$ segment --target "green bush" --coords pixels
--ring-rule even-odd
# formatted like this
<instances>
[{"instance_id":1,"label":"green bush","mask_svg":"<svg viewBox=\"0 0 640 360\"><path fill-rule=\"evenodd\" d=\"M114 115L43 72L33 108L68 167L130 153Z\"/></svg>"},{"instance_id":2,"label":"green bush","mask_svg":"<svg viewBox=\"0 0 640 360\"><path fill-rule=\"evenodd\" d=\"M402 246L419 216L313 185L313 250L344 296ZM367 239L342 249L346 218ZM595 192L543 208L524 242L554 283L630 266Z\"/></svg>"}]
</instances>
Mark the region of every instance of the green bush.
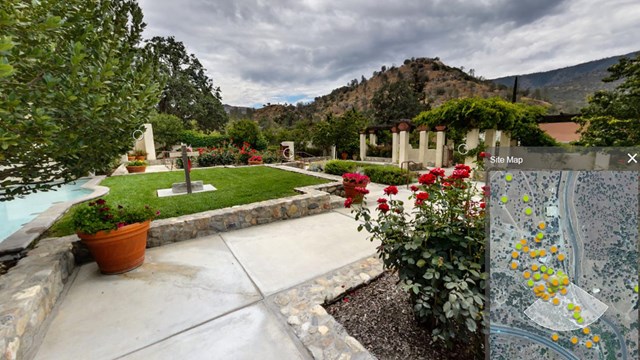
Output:
<instances>
[{"instance_id":1,"label":"green bush","mask_svg":"<svg viewBox=\"0 0 640 360\"><path fill-rule=\"evenodd\" d=\"M355 162L351 161L337 160L329 160L325 165L324 172L330 174L342 176L345 173L354 172L357 166Z\"/></svg>"},{"instance_id":2,"label":"green bush","mask_svg":"<svg viewBox=\"0 0 640 360\"><path fill-rule=\"evenodd\" d=\"M206 134L199 131L191 130L185 130L180 133L179 141L188 145L190 145L194 148L203 147L208 148L213 147L217 147L222 146L230 140L227 136L216 133Z\"/></svg>"},{"instance_id":3,"label":"green bush","mask_svg":"<svg viewBox=\"0 0 640 360\"><path fill-rule=\"evenodd\" d=\"M393 166L364 166L364 173L370 178L371 182L390 185L401 185L407 183L407 177L410 176L412 180L414 177L414 175L406 170L401 170L400 168Z\"/></svg>"},{"instance_id":4,"label":"green bush","mask_svg":"<svg viewBox=\"0 0 640 360\"><path fill-rule=\"evenodd\" d=\"M202 152L197 158L197 163L199 167L206 167L224 165L231 165L236 163L237 153L237 149L235 152L233 147L224 147Z\"/></svg>"},{"instance_id":5,"label":"green bush","mask_svg":"<svg viewBox=\"0 0 640 360\"><path fill-rule=\"evenodd\" d=\"M241 147L244 143L248 143L254 148L260 150L266 149L268 145L267 141L263 135L258 125L255 121L247 119L239 120L229 123L226 130L226 134L235 145Z\"/></svg>"}]
</instances>

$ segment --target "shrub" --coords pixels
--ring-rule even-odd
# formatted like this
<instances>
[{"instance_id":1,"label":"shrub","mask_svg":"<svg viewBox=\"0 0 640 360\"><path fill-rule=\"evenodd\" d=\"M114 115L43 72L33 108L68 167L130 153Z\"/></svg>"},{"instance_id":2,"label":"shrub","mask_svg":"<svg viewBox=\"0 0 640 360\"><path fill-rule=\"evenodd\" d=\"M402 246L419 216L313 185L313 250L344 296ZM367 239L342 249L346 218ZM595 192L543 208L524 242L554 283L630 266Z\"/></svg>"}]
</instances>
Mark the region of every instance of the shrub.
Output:
<instances>
[{"instance_id":1,"label":"shrub","mask_svg":"<svg viewBox=\"0 0 640 360\"><path fill-rule=\"evenodd\" d=\"M399 185L407 183L407 177L414 178L414 175L406 170L402 170L395 166L364 166L364 173L370 178L372 182L377 183L391 185Z\"/></svg>"},{"instance_id":2,"label":"shrub","mask_svg":"<svg viewBox=\"0 0 640 360\"><path fill-rule=\"evenodd\" d=\"M151 115L149 121L152 125L154 141L161 145L162 148L167 149L172 145L178 144L182 133L184 129L183 123L181 119L174 115L166 114L156 114Z\"/></svg>"},{"instance_id":3,"label":"shrub","mask_svg":"<svg viewBox=\"0 0 640 360\"><path fill-rule=\"evenodd\" d=\"M237 149L233 147L222 147L224 148L203 149L199 149L200 154L197 158L197 163L199 167L206 167L224 165L231 165L236 163L237 153Z\"/></svg>"},{"instance_id":4,"label":"shrub","mask_svg":"<svg viewBox=\"0 0 640 360\"><path fill-rule=\"evenodd\" d=\"M255 121L247 119L235 121L227 125L226 134L236 146L243 146L244 142L250 144L253 148L261 150L265 149L268 144L259 127Z\"/></svg>"},{"instance_id":5,"label":"shrub","mask_svg":"<svg viewBox=\"0 0 640 360\"><path fill-rule=\"evenodd\" d=\"M217 133L206 134L199 131L191 130L185 130L180 133L179 140L181 142L196 148L198 147L209 148L222 146L229 141L228 137L224 135Z\"/></svg>"},{"instance_id":6,"label":"shrub","mask_svg":"<svg viewBox=\"0 0 640 360\"><path fill-rule=\"evenodd\" d=\"M478 336L469 336L485 325L484 310L484 290L487 277L484 261L485 257L484 200L472 200L478 195L475 187L466 182L470 169L464 165L457 165L452 176L445 178L443 169L435 169L419 178L420 186L412 187L413 194L409 199L415 199L415 206L411 213L407 212L402 201L392 198L399 192L395 186L389 186L384 190L388 197L378 199L377 218L373 217L365 205L354 210L356 221L362 221L357 230L366 229L371 235L369 239L382 241L377 250L386 268L397 270L403 289L410 294L416 318L432 328L432 338L447 341L457 336L480 341Z\"/></svg>"},{"instance_id":7,"label":"shrub","mask_svg":"<svg viewBox=\"0 0 640 360\"><path fill-rule=\"evenodd\" d=\"M325 165L324 169L325 173L342 176L345 173L354 172L357 166L355 162L351 161L337 160L329 160Z\"/></svg>"},{"instance_id":8,"label":"shrub","mask_svg":"<svg viewBox=\"0 0 640 360\"><path fill-rule=\"evenodd\" d=\"M281 157L279 151L275 150L269 150L262 152L263 163L269 164L272 163L278 163L281 159Z\"/></svg>"}]
</instances>

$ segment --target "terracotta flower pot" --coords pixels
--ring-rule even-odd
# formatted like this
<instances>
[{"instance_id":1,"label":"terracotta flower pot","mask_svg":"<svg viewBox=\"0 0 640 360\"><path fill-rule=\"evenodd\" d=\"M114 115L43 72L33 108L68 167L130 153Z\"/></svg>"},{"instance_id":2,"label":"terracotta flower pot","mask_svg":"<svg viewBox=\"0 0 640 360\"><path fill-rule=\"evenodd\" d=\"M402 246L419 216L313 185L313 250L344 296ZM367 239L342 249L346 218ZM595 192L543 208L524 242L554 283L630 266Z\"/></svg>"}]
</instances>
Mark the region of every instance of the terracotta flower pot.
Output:
<instances>
[{"instance_id":1,"label":"terracotta flower pot","mask_svg":"<svg viewBox=\"0 0 640 360\"><path fill-rule=\"evenodd\" d=\"M345 193L345 197L350 198L352 198L354 204L355 203L359 203L363 202L364 194L360 193L355 190L356 187L362 187L366 188L366 184L358 184L356 183L343 181L343 186Z\"/></svg>"},{"instance_id":2,"label":"terracotta flower pot","mask_svg":"<svg viewBox=\"0 0 640 360\"><path fill-rule=\"evenodd\" d=\"M140 156L135 156L135 160L146 160L146 155L142 155Z\"/></svg>"},{"instance_id":3,"label":"terracotta flower pot","mask_svg":"<svg viewBox=\"0 0 640 360\"><path fill-rule=\"evenodd\" d=\"M263 161L253 161L249 160L248 163L248 165L262 165L263 163Z\"/></svg>"},{"instance_id":4,"label":"terracotta flower pot","mask_svg":"<svg viewBox=\"0 0 640 360\"><path fill-rule=\"evenodd\" d=\"M146 171L146 166L126 166L128 172L131 173L142 173Z\"/></svg>"},{"instance_id":5,"label":"terracotta flower pot","mask_svg":"<svg viewBox=\"0 0 640 360\"><path fill-rule=\"evenodd\" d=\"M133 161L137 158L136 157L132 155L128 155L128 157L127 155L128 161Z\"/></svg>"},{"instance_id":6,"label":"terracotta flower pot","mask_svg":"<svg viewBox=\"0 0 640 360\"><path fill-rule=\"evenodd\" d=\"M78 237L86 244L103 274L120 274L134 269L143 264L150 221L145 222L127 225L117 230L105 231L100 231L93 235L78 233Z\"/></svg>"}]
</instances>

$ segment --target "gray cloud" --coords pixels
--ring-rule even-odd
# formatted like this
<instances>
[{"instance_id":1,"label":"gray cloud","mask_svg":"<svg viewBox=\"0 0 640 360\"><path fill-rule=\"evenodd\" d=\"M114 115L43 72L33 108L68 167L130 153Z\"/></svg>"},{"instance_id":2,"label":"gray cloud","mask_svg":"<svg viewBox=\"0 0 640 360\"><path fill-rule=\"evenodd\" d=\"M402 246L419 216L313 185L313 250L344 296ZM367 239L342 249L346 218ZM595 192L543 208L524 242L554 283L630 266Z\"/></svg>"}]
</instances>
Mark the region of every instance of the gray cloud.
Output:
<instances>
[{"instance_id":1,"label":"gray cloud","mask_svg":"<svg viewBox=\"0 0 640 360\"><path fill-rule=\"evenodd\" d=\"M180 1L158 0L140 0L148 27L144 36L174 36L201 60L216 84L221 85L224 102L239 105L273 102L291 95L303 95L309 98L324 94L354 78L368 77L382 65L400 64L405 58L438 56L447 64L476 69L476 74L490 78L510 74L544 70L637 50L634 35L640 32L640 25L636 20L640 14L640 3L634 0L611 0L605 4L595 0L481 0L387 1L359 0L336 2L321 0L268 0L221 1L189 0Z\"/></svg>"}]
</instances>

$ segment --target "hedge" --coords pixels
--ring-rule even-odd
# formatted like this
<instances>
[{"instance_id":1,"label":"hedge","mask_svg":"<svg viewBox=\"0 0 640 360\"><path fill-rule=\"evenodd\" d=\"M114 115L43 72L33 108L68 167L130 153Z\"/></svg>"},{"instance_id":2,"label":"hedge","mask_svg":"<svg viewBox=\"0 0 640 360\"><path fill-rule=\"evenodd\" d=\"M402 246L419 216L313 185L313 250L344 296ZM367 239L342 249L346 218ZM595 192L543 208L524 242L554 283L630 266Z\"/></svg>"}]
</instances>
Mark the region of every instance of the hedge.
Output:
<instances>
[{"instance_id":1,"label":"hedge","mask_svg":"<svg viewBox=\"0 0 640 360\"><path fill-rule=\"evenodd\" d=\"M345 173L353 172L357 169L357 165L354 161L334 160L330 160L325 164L324 171L329 174L342 176Z\"/></svg>"},{"instance_id":2,"label":"hedge","mask_svg":"<svg viewBox=\"0 0 640 360\"><path fill-rule=\"evenodd\" d=\"M371 182L390 185L402 185L407 183L407 176L409 175L411 178L410 182L412 182L415 177L414 173L410 173L406 170L401 170L400 168L393 166L377 166L364 166L364 173L370 178Z\"/></svg>"},{"instance_id":3,"label":"hedge","mask_svg":"<svg viewBox=\"0 0 640 360\"><path fill-rule=\"evenodd\" d=\"M180 133L179 141L188 145L190 145L194 148L203 147L218 147L222 146L225 142L229 142L229 138L225 135L217 134L205 134L201 132L193 130L185 130Z\"/></svg>"}]
</instances>

